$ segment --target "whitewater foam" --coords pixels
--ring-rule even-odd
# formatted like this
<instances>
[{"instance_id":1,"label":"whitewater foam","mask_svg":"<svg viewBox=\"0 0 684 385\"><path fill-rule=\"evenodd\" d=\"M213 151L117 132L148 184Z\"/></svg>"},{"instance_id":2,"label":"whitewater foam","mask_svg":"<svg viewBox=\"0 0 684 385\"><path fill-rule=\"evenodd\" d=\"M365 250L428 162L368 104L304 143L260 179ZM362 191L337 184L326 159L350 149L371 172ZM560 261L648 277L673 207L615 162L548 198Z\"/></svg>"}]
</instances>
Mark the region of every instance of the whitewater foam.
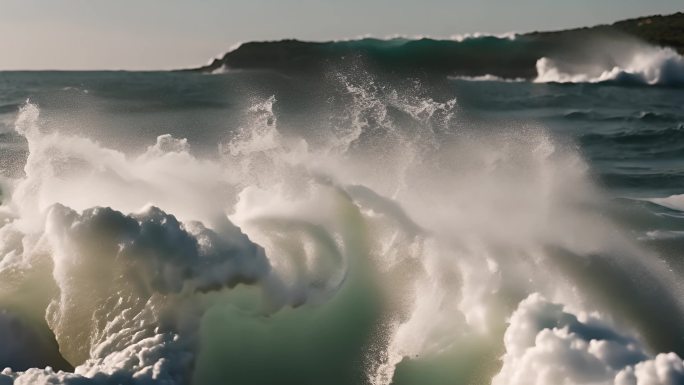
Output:
<instances>
[{"instance_id":1,"label":"whitewater foam","mask_svg":"<svg viewBox=\"0 0 684 385\"><path fill-rule=\"evenodd\" d=\"M535 82L544 83L552 82L563 83L589 83L612 82L626 84L668 85L679 85L684 84L684 59L672 49L649 46L639 46L633 48L632 53L625 57L617 57L608 62L600 61L592 62L591 57L578 68L556 60L544 57L536 62L537 75Z\"/></svg>"},{"instance_id":2,"label":"whitewater foam","mask_svg":"<svg viewBox=\"0 0 684 385\"><path fill-rule=\"evenodd\" d=\"M538 294L534 294L522 301L511 317L509 326L504 336L506 351L502 370L491 382L495 385L549 384L561 378L565 384L600 384L633 385L678 384L684 382L684 361L673 353L650 356L640 342L633 337L621 334L601 321L596 315L586 314L575 315L564 310L562 306L550 303Z\"/></svg>"},{"instance_id":3,"label":"whitewater foam","mask_svg":"<svg viewBox=\"0 0 684 385\"><path fill-rule=\"evenodd\" d=\"M523 78L517 78L509 79L496 76L489 74L485 75L479 76L470 77L472 76L450 76L447 78L454 80L458 80L478 82L482 81L501 82L523 82L527 80Z\"/></svg>"},{"instance_id":4,"label":"whitewater foam","mask_svg":"<svg viewBox=\"0 0 684 385\"><path fill-rule=\"evenodd\" d=\"M684 195L672 195L668 197L658 198L650 198L644 200L675 210L680 211L684 211Z\"/></svg>"},{"instance_id":5,"label":"whitewater foam","mask_svg":"<svg viewBox=\"0 0 684 385\"><path fill-rule=\"evenodd\" d=\"M602 382L664 384L680 377L681 360L674 354L652 354L651 347L669 349L649 340L648 327L675 334L684 309L674 275L656 255L641 248L598 210L606 200L592 182L585 162L571 146L564 146L541 126L502 126L495 130L473 130L461 125L457 100L435 100L419 88L401 89L385 86L368 76L337 76L346 103L317 144L282 130L274 108L278 98L255 99L241 127L213 158L200 159L190 154L190 141L163 134L141 154L125 154L85 138L44 129L38 106L26 104L16 122L16 129L28 142L29 154L22 178L3 180L2 226L0 230L0 304L12 302L43 318L59 344L60 354L76 367L72 373L39 368L3 371L0 383L185 384L324 382L389 384L422 370L471 383L505 383L509 379L536 378L544 384L550 373L563 374L579 385L583 372ZM589 285L581 280L603 264L613 267ZM639 298L632 313L618 305L623 297ZM666 306L672 324L658 318L652 306ZM25 301L27 283L40 282L31 294L41 301ZM13 355L18 347L8 344L0 348L0 358ZM445 362L485 362L479 365L436 365ZM567 356L582 358L568 367Z\"/></svg>"},{"instance_id":6,"label":"whitewater foam","mask_svg":"<svg viewBox=\"0 0 684 385\"><path fill-rule=\"evenodd\" d=\"M512 41L519 37L520 33L511 31L512 32L508 32L497 34L486 33L480 32L461 34L451 35L449 39L459 42L461 42L472 39L490 38L505 39Z\"/></svg>"}]
</instances>

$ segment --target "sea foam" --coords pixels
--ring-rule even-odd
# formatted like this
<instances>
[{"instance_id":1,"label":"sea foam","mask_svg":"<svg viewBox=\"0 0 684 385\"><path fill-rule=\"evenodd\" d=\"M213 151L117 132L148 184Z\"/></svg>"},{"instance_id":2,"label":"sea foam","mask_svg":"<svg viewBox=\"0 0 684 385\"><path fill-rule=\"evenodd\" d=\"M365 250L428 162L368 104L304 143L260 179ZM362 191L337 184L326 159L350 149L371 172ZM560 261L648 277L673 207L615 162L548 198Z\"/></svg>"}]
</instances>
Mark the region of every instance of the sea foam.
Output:
<instances>
[{"instance_id":1,"label":"sea foam","mask_svg":"<svg viewBox=\"0 0 684 385\"><path fill-rule=\"evenodd\" d=\"M74 370L37 367L3 370L0 383L30 384L270 384L284 382L388 385L420 373L478 383L536 378L543 384L550 373L567 375L569 385L587 382L664 384L680 378L682 361L673 351L672 336L682 332L683 306L675 275L652 252L643 249L598 209L608 201L593 183L585 162L573 147L564 145L542 126L519 126L474 130L462 121L457 100L436 100L415 84L410 88L389 87L363 73L336 76L346 102L315 143L305 136L282 132L277 97L256 98L245 112L242 127L209 158L191 154L192 142L164 134L140 154L126 154L86 138L50 130L37 105L26 103L16 121L16 131L27 140L29 155L21 178L3 180L0 237L0 303L17 305L16 316L0 317L0 328L18 322L21 330L34 327L20 314L37 314ZM28 353L20 340L0 347L0 358ZM452 363L483 362L487 365L456 365Z\"/></svg>"}]
</instances>

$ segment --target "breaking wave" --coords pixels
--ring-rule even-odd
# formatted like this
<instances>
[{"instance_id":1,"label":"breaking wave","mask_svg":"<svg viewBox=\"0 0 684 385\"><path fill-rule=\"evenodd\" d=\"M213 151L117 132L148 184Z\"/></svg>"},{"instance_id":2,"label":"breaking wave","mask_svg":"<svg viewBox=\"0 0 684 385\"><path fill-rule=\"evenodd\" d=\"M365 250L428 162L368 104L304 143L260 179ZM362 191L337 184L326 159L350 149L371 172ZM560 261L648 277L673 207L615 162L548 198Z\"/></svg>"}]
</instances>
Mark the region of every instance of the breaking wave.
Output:
<instances>
[{"instance_id":1,"label":"breaking wave","mask_svg":"<svg viewBox=\"0 0 684 385\"><path fill-rule=\"evenodd\" d=\"M313 73L325 73L364 63L365 67L391 73L425 74L429 76L446 76L466 80L489 81L532 81L542 83L606 83L632 85L682 86L684 82L684 58L672 49L650 45L632 36L609 30L571 30L560 32L492 35L478 34L456 36L446 40L398 37L383 40L372 38L326 42L308 42L293 40L244 43L197 71L219 74L237 70L270 70Z\"/></svg>"},{"instance_id":2,"label":"breaking wave","mask_svg":"<svg viewBox=\"0 0 684 385\"><path fill-rule=\"evenodd\" d=\"M522 78L509 79L501 78L493 75L487 74L486 75L470 77L471 76L450 76L449 79L455 80L459 80L475 82L487 81L500 82L523 82L526 80Z\"/></svg>"},{"instance_id":3,"label":"breaking wave","mask_svg":"<svg viewBox=\"0 0 684 385\"><path fill-rule=\"evenodd\" d=\"M684 195L672 195L672 196L660 198L651 198L647 200L653 203L657 204L661 206L680 211L684 211Z\"/></svg>"},{"instance_id":4,"label":"breaking wave","mask_svg":"<svg viewBox=\"0 0 684 385\"><path fill-rule=\"evenodd\" d=\"M534 82L583 83L595 83L608 82L622 84L639 84L672 86L684 84L684 58L671 49L646 46L625 57L611 58L611 60L598 60L594 62L569 63L559 62L545 57L538 60L536 66L538 75Z\"/></svg>"},{"instance_id":5,"label":"breaking wave","mask_svg":"<svg viewBox=\"0 0 684 385\"><path fill-rule=\"evenodd\" d=\"M565 146L541 126L472 130L461 119L457 100L437 101L408 90L374 86L372 80L338 77L349 103L316 143L279 126L275 97L256 100L245 113L245 125L211 157L192 156L188 140L163 134L141 154L124 154L91 140L51 130L35 104L24 105L14 127L28 142L29 154L22 178L2 180L0 247L0 345L1 384L226 384L323 383L384 385L405 383L546 384L565 377L565 384L672 384L684 381L682 346L670 336L684 333L684 305L676 277L656 254L640 247L600 210L606 200L592 183L585 163L572 146Z\"/></svg>"}]
</instances>

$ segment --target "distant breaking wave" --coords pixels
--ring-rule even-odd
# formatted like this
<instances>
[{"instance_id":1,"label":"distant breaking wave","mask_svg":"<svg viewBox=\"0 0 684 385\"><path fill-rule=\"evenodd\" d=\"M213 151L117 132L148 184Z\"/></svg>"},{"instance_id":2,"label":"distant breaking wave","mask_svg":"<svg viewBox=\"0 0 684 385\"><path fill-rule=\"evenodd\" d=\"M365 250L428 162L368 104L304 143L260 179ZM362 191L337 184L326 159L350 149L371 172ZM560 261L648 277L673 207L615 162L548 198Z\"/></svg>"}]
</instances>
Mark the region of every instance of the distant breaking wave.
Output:
<instances>
[{"instance_id":1,"label":"distant breaking wave","mask_svg":"<svg viewBox=\"0 0 684 385\"><path fill-rule=\"evenodd\" d=\"M656 198L646 199L646 200L664 207L674 210L680 211L684 211L684 193L679 195L673 195L668 197L660 198Z\"/></svg>"},{"instance_id":2,"label":"distant breaking wave","mask_svg":"<svg viewBox=\"0 0 684 385\"><path fill-rule=\"evenodd\" d=\"M684 85L684 58L671 49L648 46L636 50L629 56L608 63L604 62L593 62L579 63L579 67L570 63L569 68L564 68L565 63L560 63L545 57L538 60L536 66L538 75L534 82L583 83L591 83L610 82L628 84L671 85Z\"/></svg>"},{"instance_id":3,"label":"distant breaking wave","mask_svg":"<svg viewBox=\"0 0 684 385\"><path fill-rule=\"evenodd\" d=\"M472 77L468 76L450 76L449 79L455 80L459 80L477 82L489 81L502 82L523 82L527 80L523 78L518 78L510 79L502 78L489 74L481 76L476 76Z\"/></svg>"},{"instance_id":4,"label":"distant breaking wave","mask_svg":"<svg viewBox=\"0 0 684 385\"><path fill-rule=\"evenodd\" d=\"M654 46L628 35L612 31L575 30L566 32L530 34L523 35L511 33L500 35L473 34L456 36L444 40L398 37L387 39L366 38L328 42L306 42L294 40L244 43L204 67L194 70L210 73L223 73L238 70L272 70L299 73L328 73L352 66L362 66L380 73L413 74L428 76L442 76L471 81L528 81L542 83L605 83L636 85L684 86L684 58L673 49Z\"/></svg>"}]
</instances>

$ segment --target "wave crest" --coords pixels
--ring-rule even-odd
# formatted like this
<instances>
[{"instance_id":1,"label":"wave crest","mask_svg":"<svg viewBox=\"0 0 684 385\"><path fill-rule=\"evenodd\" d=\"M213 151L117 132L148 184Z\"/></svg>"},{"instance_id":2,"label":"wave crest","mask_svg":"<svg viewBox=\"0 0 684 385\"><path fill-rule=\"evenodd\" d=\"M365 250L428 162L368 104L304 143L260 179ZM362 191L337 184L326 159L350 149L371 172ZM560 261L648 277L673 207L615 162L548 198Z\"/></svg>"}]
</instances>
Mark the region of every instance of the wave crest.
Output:
<instances>
[{"instance_id":1,"label":"wave crest","mask_svg":"<svg viewBox=\"0 0 684 385\"><path fill-rule=\"evenodd\" d=\"M541 83L555 82L560 83L596 83L609 82L623 84L640 84L674 86L684 84L684 58L670 48L644 47L639 49L624 59L612 60L607 63L587 61L580 64L564 63L564 62L544 57L537 61L536 66L538 75L534 81Z\"/></svg>"}]
</instances>

